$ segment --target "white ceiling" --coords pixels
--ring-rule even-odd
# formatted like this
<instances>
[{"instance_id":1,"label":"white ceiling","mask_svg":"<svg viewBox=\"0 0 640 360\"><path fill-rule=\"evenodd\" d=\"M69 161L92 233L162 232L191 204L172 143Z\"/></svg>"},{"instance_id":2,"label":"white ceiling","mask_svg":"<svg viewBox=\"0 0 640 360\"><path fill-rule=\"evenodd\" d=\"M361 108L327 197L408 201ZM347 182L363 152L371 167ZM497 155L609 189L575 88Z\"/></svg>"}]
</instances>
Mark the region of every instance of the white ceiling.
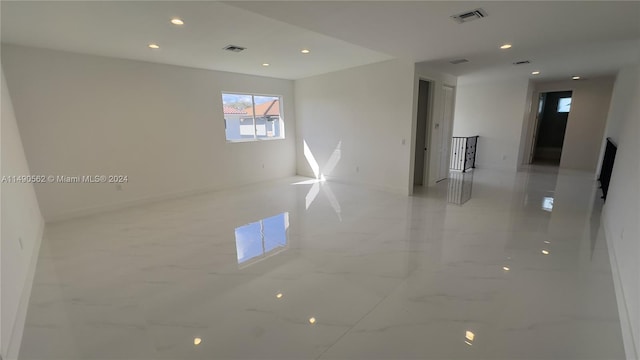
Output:
<instances>
[{"instance_id":1,"label":"white ceiling","mask_svg":"<svg viewBox=\"0 0 640 360\"><path fill-rule=\"evenodd\" d=\"M390 56L292 25L218 2L206 1L194 2L140 1L136 2L124 1L46 1L42 2L22 1L13 2L1 1L1 42L83 53L209 69L289 79L295 79L389 59ZM240 53L232 53L221 49L230 43L248 48ZM171 17L181 17L186 25L179 27L170 24ZM313 51L306 56L300 53L301 48L308 48ZM149 43L160 44L160 49L154 50L148 48ZM261 63L269 63L270 67L263 67Z\"/></svg>"},{"instance_id":2,"label":"white ceiling","mask_svg":"<svg viewBox=\"0 0 640 360\"><path fill-rule=\"evenodd\" d=\"M516 72L542 71L540 78L562 77L577 74L585 76L612 72L624 64L640 60L640 2L586 1L472 1L266 1L192 2L188 1L108 2L13 2L1 1L2 42L194 67L294 79L398 57L424 63L443 72L459 75L499 69ZM486 10L489 17L459 25L450 19L450 15L480 7ZM238 54L221 51L228 43L249 48ZM187 24L183 27L170 26L169 19L174 16L182 17ZM469 59L469 63L453 66L447 61L461 57ZM518 60L530 60L533 64L514 67L511 63ZM514 47L506 51L499 50L498 45L509 42ZM147 48L149 42L157 42L162 48L154 51ZM312 54L299 54L300 48L311 48ZM261 67L262 62L271 63L270 67Z\"/></svg>"},{"instance_id":3,"label":"white ceiling","mask_svg":"<svg viewBox=\"0 0 640 360\"><path fill-rule=\"evenodd\" d=\"M530 60L533 64L520 67L523 71L542 70L542 77L566 76L571 73L592 74L612 72L622 65L639 59L640 43L640 1L617 2L611 1L371 1L317 1L309 2L237 1L230 4L259 13L397 57L405 57L417 62L426 62L441 71L456 75L462 75L497 67L510 68L515 61ZM486 18L459 24L450 19L451 15L481 7L489 14ZM451 65L449 60L467 57L469 64ZM513 48L507 51L498 50L503 43L513 43Z\"/></svg>"}]
</instances>

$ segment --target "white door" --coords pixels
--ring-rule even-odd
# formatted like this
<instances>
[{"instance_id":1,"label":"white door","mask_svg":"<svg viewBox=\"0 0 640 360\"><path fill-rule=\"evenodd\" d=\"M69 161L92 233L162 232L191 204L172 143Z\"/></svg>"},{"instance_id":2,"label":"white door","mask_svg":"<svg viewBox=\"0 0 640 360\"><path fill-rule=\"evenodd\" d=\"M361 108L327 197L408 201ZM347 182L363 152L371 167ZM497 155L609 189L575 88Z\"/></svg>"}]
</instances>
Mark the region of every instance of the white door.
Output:
<instances>
[{"instance_id":1,"label":"white door","mask_svg":"<svg viewBox=\"0 0 640 360\"><path fill-rule=\"evenodd\" d=\"M438 163L439 161L437 181L445 179L448 177L450 165L450 152L452 128L454 109L454 88L449 86L442 86L443 91L442 114L439 124L436 124L438 132L439 139L438 140L439 145L438 152Z\"/></svg>"}]
</instances>

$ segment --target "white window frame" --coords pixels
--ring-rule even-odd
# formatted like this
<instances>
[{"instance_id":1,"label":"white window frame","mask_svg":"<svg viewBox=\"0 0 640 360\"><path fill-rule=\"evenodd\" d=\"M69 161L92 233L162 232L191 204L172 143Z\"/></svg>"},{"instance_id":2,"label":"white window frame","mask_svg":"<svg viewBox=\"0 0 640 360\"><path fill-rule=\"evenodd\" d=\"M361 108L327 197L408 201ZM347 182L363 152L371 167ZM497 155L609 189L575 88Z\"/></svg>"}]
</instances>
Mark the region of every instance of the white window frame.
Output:
<instances>
[{"instance_id":1,"label":"white window frame","mask_svg":"<svg viewBox=\"0 0 640 360\"><path fill-rule=\"evenodd\" d=\"M238 143L262 141L286 140L284 121L283 100L283 95L272 94L268 94L245 92L226 91L222 91L220 95L220 99L224 108L225 105L223 99L224 94L251 96L253 119L253 128L254 126L253 138L239 139L227 139L226 130L226 120L224 117L224 109L223 112L223 120L225 123L225 139L227 143ZM273 97L277 97L279 102L279 120L281 137L260 138L257 134L258 133L255 112L255 96Z\"/></svg>"}]
</instances>

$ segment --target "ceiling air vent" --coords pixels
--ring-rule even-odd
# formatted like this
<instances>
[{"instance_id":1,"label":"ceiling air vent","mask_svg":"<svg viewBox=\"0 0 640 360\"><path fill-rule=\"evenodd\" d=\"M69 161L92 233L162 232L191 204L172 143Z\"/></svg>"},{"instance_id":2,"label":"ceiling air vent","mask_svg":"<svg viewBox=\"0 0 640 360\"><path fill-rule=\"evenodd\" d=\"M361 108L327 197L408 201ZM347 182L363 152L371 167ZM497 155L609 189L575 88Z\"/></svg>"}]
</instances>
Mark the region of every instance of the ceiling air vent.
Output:
<instances>
[{"instance_id":1,"label":"ceiling air vent","mask_svg":"<svg viewBox=\"0 0 640 360\"><path fill-rule=\"evenodd\" d=\"M485 10L481 9L482 8L477 8L477 9L470 11L468 11L454 15L450 17L455 21L459 23L463 23L467 22L486 17L488 15Z\"/></svg>"},{"instance_id":2,"label":"ceiling air vent","mask_svg":"<svg viewBox=\"0 0 640 360\"><path fill-rule=\"evenodd\" d=\"M519 65L528 64L531 62L528 60L521 60L523 61L518 61L513 63L513 65Z\"/></svg>"},{"instance_id":3,"label":"ceiling air vent","mask_svg":"<svg viewBox=\"0 0 640 360\"><path fill-rule=\"evenodd\" d=\"M456 65L469 62L469 60L467 59L454 59L456 60L451 60L450 63Z\"/></svg>"},{"instance_id":4,"label":"ceiling air vent","mask_svg":"<svg viewBox=\"0 0 640 360\"><path fill-rule=\"evenodd\" d=\"M246 49L247 48L239 46L233 45L228 45L223 48L223 49L229 51L236 52L240 52Z\"/></svg>"}]
</instances>

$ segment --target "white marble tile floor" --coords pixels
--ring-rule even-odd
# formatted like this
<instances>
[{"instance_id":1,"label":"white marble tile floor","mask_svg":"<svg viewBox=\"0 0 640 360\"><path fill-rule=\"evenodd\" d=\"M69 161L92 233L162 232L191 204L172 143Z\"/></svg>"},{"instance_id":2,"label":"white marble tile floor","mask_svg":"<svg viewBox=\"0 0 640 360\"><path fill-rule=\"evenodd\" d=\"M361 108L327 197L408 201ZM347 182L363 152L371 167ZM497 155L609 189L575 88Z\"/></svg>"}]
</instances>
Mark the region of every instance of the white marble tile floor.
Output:
<instances>
[{"instance_id":1,"label":"white marble tile floor","mask_svg":"<svg viewBox=\"0 0 640 360\"><path fill-rule=\"evenodd\" d=\"M407 197L334 182L317 183L298 177L162 202L47 225L41 249L20 354L20 360L49 359L437 359L624 359L624 353L609 259L600 220L601 203L592 174L533 167L529 171L517 173L478 170L428 189L417 188L415 196ZM451 192L463 186L472 195L464 201Z\"/></svg>"}]
</instances>

